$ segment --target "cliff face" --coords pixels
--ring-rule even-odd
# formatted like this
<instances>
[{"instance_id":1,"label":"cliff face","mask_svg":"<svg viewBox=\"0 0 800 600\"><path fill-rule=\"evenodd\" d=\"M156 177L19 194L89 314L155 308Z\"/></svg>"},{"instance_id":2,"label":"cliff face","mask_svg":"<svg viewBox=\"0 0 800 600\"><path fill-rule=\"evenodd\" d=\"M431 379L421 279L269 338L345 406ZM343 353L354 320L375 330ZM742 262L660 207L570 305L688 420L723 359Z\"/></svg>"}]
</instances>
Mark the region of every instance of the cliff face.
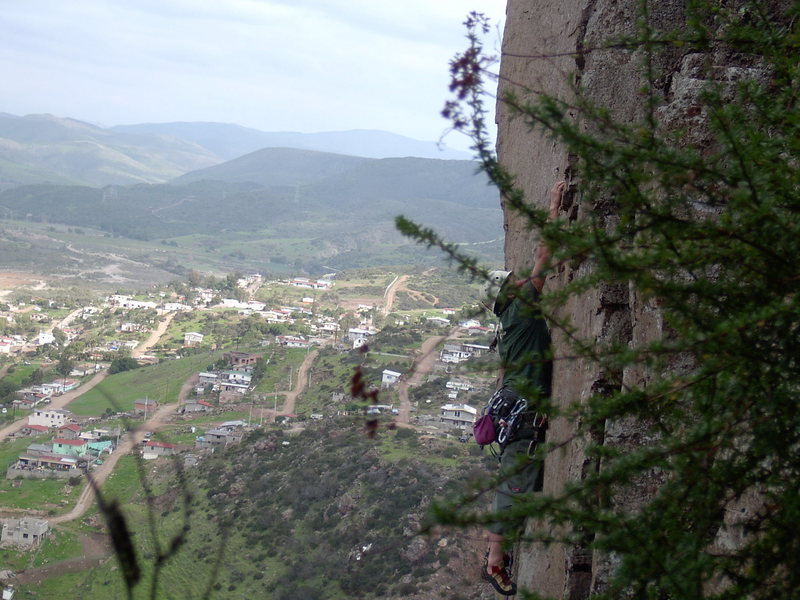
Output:
<instances>
[{"instance_id":1,"label":"cliff face","mask_svg":"<svg viewBox=\"0 0 800 600\"><path fill-rule=\"evenodd\" d=\"M606 41L624 34L634 34L639 0L509 0L502 52L499 98L510 92L523 100L541 93L567 100L571 97L570 77L579 82L589 100L608 108L615 119L628 122L642 113L645 99L639 92L642 81L642 55L638 50L600 49ZM570 173L570 158L561 145L525 124L502 100L497 107L499 160L515 175L529 202L546 208L549 188L563 176L580 177L580 173ZM579 547L529 544L519 550L519 584L544 595L573 599L586 598L601 588L614 561ZM572 299L561 309L570 317L582 339L642 341L662 336L662 324L658 310L626 288L609 287L590 291ZM703 144L703 127L692 104L702 84L698 60L710 61L720 78L731 76L743 66L721 52L704 57L674 49L664 51L656 59L656 68L665 74L657 82L664 100L656 115L667 127L688 126L692 131L690 141ZM553 422L547 436L551 442L564 442L560 450L547 456L544 484L544 493L557 493L567 482L581 479L593 467L584 454L585 441L572 437L576 425L564 419ZM554 400L563 406L602 391L608 384L595 365L572 360L555 360ZM524 218L505 209L506 267L512 269L531 268L537 243ZM643 444L644 429L635 422L608 422L603 431L596 431L596 441L622 446ZM685 16L682 0L664 0L651 3L650 23L657 29L680 29ZM659 483L645 480L615 500L628 508L635 508ZM549 288L561 286L573 275L566 265L546 282ZM630 367L624 374L624 381L639 384L646 383L648 373ZM567 353L567 342L554 331L555 356ZM530 519L527 526L529 532L546 525ZM616 216L610 211L604 218L612 221ZM570 215L581 219L580 209Z\"/></svg>"}]
</instances>

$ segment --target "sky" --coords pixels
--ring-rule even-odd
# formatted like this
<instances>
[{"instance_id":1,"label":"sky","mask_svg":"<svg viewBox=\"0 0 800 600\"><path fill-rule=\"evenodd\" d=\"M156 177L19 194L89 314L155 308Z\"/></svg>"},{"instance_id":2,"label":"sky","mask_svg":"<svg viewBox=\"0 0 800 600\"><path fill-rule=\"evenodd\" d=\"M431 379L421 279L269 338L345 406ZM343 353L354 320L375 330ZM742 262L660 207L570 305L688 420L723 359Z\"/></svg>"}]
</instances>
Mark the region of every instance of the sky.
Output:
<instances>
[{"instance_id":1,"label":"sky","mask_svg":"<svg viewBox=\"0 0 800 600\"><path fill-rule=\"evenodd\" d=\"M181 121L204 121L232 123L265 131L319 132L377 128L421 140L437 141L449 126L439 112L448 98L448 61L466 46L464 20L470 11L484 12L497 28L486 41L487 47L498 54L506 0L0 0L0 112L22 115L44 113L73 118L104 126ZM443 139L447 146L465 150L470 144L461 134L451 133Z\"/></svg>"}]
</instances>

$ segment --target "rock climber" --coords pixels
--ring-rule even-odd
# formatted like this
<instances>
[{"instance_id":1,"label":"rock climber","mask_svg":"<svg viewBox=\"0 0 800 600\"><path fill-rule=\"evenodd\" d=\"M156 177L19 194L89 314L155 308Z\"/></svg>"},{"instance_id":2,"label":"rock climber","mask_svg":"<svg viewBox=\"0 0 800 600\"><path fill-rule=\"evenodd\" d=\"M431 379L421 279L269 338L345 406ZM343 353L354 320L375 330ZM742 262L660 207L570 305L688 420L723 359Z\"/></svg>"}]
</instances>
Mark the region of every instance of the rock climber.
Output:
<instances>
[{"instance_id":1,"label":"rock climber","mask_svg":"<svg viewBox=\"0 0 800 600\"><path fill-rule=\"evenodd\" d=\"M519 279L510 271L494 271L490 273L483 304L497 316L499 323L497 346L502 372L499 388L494 397L506 399L511 406L521 398L524 404L517 404L520 414L517 423L500 444L500 476L492 504L492 514L497 514L499 518L488 525L488 548L482 569L482 576L502 595L516 595L516 585L512 577L510 559L505 547L506 535L522 527L523 523L502 517L503 513L512 507L517 496L533 491L542 466L541 461L532 459L533 452L543 433L541 416L536 409L537 400L550 397L552 373L550 332L538 305L551 257L551 249L543 242L538 248L534 264L529 276ZM559 181L550 190L549 219L556 219L567 183Z\"/></svg>"}]
</instances>

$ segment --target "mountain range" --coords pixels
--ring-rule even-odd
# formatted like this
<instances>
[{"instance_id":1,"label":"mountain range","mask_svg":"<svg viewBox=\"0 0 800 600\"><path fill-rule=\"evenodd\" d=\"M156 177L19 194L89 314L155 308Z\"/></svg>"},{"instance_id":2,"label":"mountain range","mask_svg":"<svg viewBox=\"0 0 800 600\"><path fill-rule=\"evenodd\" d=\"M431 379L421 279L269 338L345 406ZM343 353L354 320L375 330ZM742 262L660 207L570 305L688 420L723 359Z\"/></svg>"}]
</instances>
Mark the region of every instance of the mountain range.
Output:
<instances>
[{"instance_id":1,"label":"mountain range","mask_svg":"<svg viewBox=\"0 0 800 600\"><path fill-rule=\"evenodd\" d=\"M142 183L163 183L188 172L221 163L264 148L284 147L372 158L401 157L411 156L444 159L469 159L467 154L439 147L436 143L415 140L387 132L363 130L306 134L290 132L269 133L232 124L179 122L175 123L126 125L104 128L74 119L43 115L17 116L0 112L0 189L34 183L100 186Z\"/></svg>"},{"instance_id":2,"label":"mountain range","mask_svg":"<svg viewBox=\"0 0 800 600\"><path fill-rule=\"evenodd\" d=\"M416 158L372 159L291 149L264 149L226 163L191 172L165 184L142 184L99 188L87 186L39 184L10 188L0 192L0 207L7 218L87 227L138 240L170 239L199 234L216 236L226 232L280 232L288 237L297 237L298 232L328 241L336 239L338 248L355 247L360 237L397 241L392 219L399 213L436 228L451 239L468 242L480 242L499 237L502 220L493 189L471 161L446 161Z\"/></svg>"},{"instance_id":3,"label":"mountain range","mask_svg":"<svg viewBox=\"0 0 800 600\"><path fill-rule=\"evenodd\" d=\"M72 263L75 278L86 272L87 259L102 263L95 247L98 237L143 241L151 249L128 253L117 247L105 249L107 255L128 256L140 265L165 264L171 272L180 274L189 269L239 270L314 272L321 264L339 268L428 262L442 258L434 252L426 252L396 232L394 218L401 214L440 233L446 239L459 242L479 257L497 262L502 248L502 217L496 191L474 161L405 157L376 158L296 148L265 148L225 161L211 150L241 143L220 135L228 126L204 123L194 129L194 141L160 134L108 130L78 121L47 116L16 117L0 114L0 174L5 185L0 187L0 217L8 221L5 238L0 230L1 268L31 268L20 252L22 240L45 240L47 248L39 248L35 265L52 264L51 273L68 274ZM28 236L20 228L42 223L44 236ZM79 229L91 236L91 240L74 239ZM216 135L213 142L200 136L201 131ZM128 269L131 262L122 260L119 269Z\"/></svg>"},{"instance_id":4,"label":"mountain range","mask_svg":"<svg viewBox=\"0 0 800 600\"><path fill-rule=\"evenodd\" d=\"M412 157L453 160L469 160L471 155L433 142L417 140L389 132L373 130L357 130L310 133L288 132L265 132L232 124L200 122L177 122L170 123L127 125L113 126L111 131L141 135L171 136L196 143L226 160L232 159L263 148L282 147L311 150L371 158Z\"/></svg>"}]
</instances>

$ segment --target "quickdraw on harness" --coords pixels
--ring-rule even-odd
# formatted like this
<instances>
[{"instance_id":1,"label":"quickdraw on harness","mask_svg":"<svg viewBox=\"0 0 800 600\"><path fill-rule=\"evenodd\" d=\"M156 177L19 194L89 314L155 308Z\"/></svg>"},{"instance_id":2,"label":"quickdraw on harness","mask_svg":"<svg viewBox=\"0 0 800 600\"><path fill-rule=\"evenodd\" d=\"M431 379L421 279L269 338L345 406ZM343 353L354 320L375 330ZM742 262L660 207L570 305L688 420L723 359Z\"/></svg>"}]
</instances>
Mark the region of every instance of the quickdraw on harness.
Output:
<instances>
[{"instance_id":1,"label":"quickdraw on harness","mask_svg":"<svg viewBox=\"0 0 800 600\"><path fill-rule=\"evenodd\" d=\"M508 388L501 388L491 397L483 411L483 416L475 423L474 432L475 441L482 446L497 442L502 449L509 443L518 439L530 439L536 442L540 441L546 424L546 418L536 413L532 413L528 411L529 404L527 399L518 396Z\"/></svg>"},{"instance_id":2,"label":"quickdraw on harness","mask_svg":"<svg viewBox=\"0 0 800 600\"><path fill-rule=\"evenodd\" d=\"M498 422L498 430L497 441L502 447L509 441L514 440L514 435L519 428L522 414L527 410L528 404L527 400L523 398L519 398L514 405L507 417L501 417Z\"/></svg>"}]
</instances>

